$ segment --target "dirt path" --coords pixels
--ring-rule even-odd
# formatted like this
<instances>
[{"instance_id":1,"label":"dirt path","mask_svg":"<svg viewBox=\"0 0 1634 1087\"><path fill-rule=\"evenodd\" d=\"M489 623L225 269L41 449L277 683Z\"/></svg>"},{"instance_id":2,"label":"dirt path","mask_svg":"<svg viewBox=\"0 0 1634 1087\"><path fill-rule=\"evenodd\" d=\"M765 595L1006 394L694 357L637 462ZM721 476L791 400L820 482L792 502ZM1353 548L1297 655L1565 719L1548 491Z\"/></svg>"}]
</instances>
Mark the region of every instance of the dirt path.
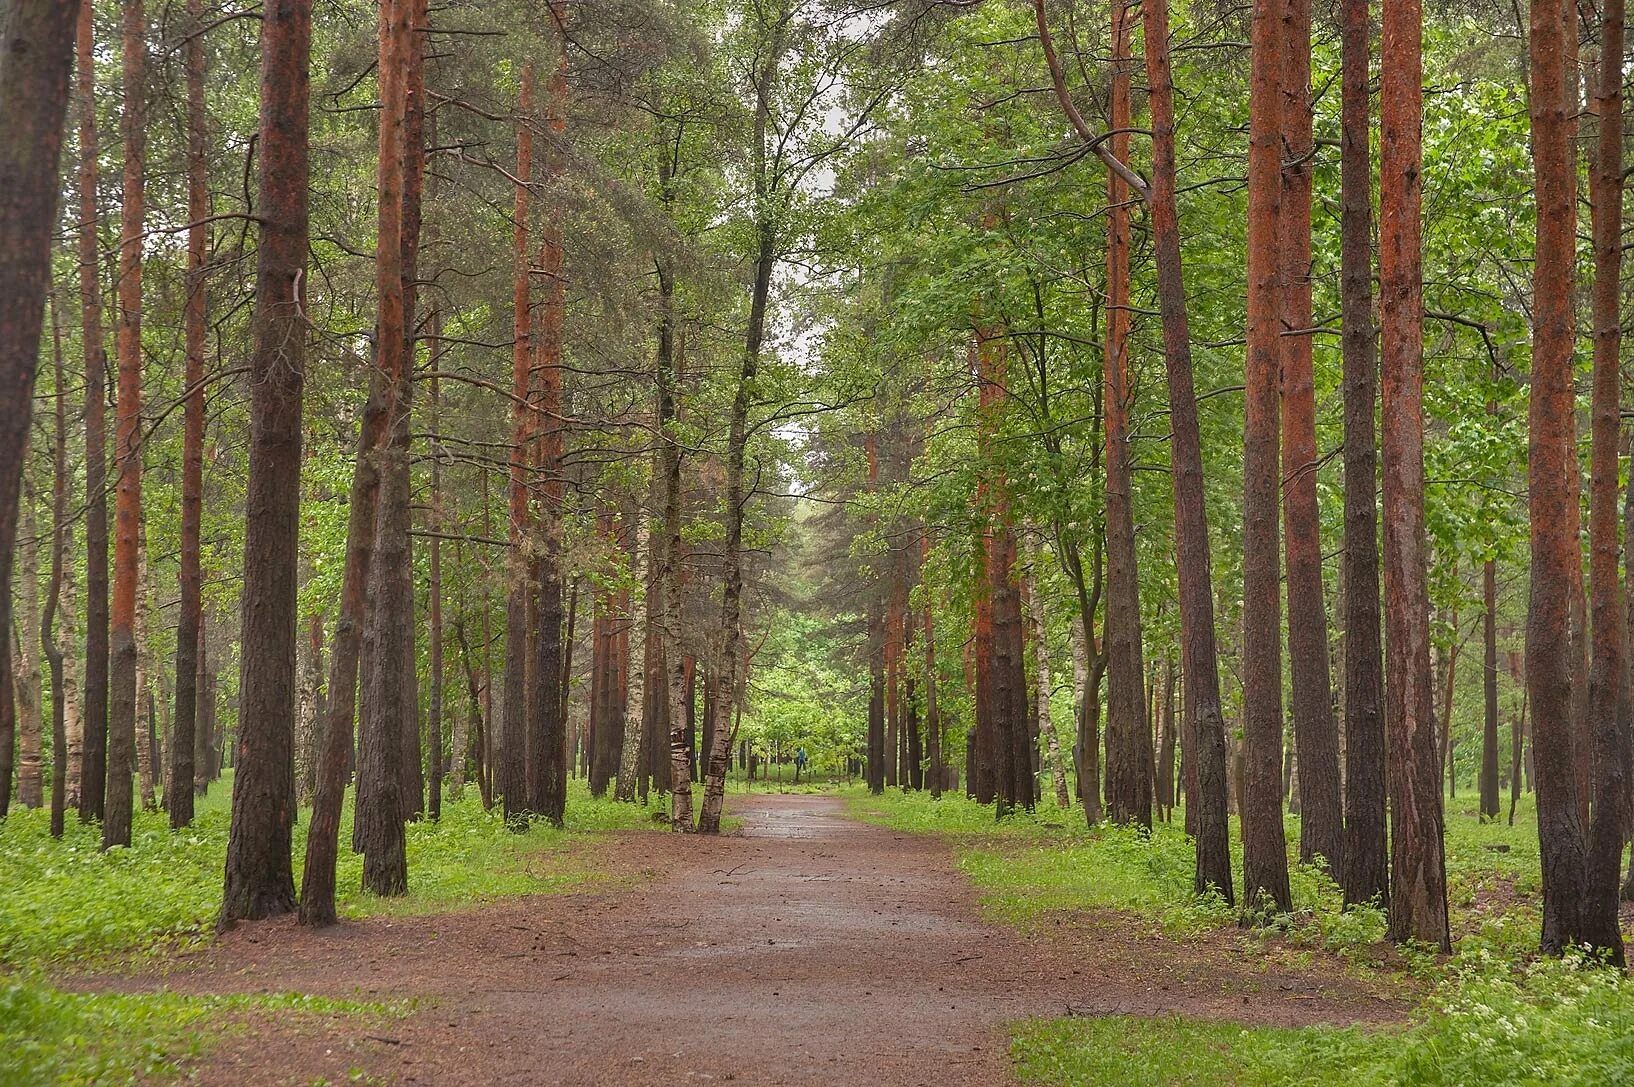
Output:
<instances>
[{"instance_id":1,"label":"dirt path","mask_svg":"<svg viewBox=\"0 0 1634 1087\"><path fill-rule=\"evenodd\" d=\"M355 1069L375 1083L450 1085L665 1084L734 1080L746 1084L993 1085L1009 1082L1006 1022L1029 1015L1179 1012L1274 1022L1378 1020L1401 1013L1340 976L1276 973L1204 943L1195 947L1130 930L1122 918L1091 919L1058 935L1024 937L984 922L946 842L901 834L844 819L840 800L810 796L735 798L741 833L711 840L650 833L613 836L604 846L608 865L646 878L615 890L539 897L443 916L349 923L315 934L281 922L243 928L161 974L126 981L196 992L296 991L345 997L426 999L420 1011L377 1028L270 1022L214 1048L197 1081L226 1087L347 1082Z\"/></svg>"}]
</instances>

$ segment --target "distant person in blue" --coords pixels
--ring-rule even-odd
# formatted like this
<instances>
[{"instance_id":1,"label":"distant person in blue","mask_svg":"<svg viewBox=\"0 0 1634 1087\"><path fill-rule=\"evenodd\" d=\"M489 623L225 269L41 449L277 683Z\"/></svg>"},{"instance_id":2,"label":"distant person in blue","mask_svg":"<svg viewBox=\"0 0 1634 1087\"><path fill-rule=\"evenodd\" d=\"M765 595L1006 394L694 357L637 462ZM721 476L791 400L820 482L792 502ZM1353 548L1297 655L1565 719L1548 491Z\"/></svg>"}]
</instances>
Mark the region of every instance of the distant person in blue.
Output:
<instances>
[{"instance_id":1,"label":"distant person in blue","mask_svg":"<svg viewBox=\"0 0 1634 1087\"><path fill-rule=\"evenodd\" d=\"M794 779L795 783L799 783L802 772L806 766L808 761L807 753L803 747L797 747L794 760L796 771Z\"/></svg>"}]
</instances>

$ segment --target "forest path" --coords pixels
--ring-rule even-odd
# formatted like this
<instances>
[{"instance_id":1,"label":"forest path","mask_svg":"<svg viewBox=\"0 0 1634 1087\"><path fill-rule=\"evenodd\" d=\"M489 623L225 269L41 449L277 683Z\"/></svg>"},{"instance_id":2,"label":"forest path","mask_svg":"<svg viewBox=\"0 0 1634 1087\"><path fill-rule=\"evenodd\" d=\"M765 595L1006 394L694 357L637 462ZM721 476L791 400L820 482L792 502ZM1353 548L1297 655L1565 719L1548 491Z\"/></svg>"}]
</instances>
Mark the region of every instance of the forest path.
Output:
<instances>
[{"instance_id":1,"label":"forest path","mask_svg":"<svg viewBox=\"0 0 1634 1087\"><path fill-rule=\"evenodd\" d=\"M1123 919L1091 918L1056 935L1027 937L985 922L945 840L904 834L846 819L841 800L822 796L753 795L731 798L742 830L716 839L636 832L607 838L597 865L642 878L592 890L499 903L462 913L345 923L317 934L283 922L241 927L208 950L181 959L164 974L132 981L196 992L300 992L371 999L428 998L415 1014L377 1026L258 1019L251 1031L218 1044L196 1074L198 1083L226 1085L345 1084L353 1068L372 1076L362 1082L447 1085L653 1085L731 1080L751 1084L992 1086L1011 1082L1005 1024L1026 1015L1182 1013L1275 1022L1378 1020L1400 1012L1338 976L1268 974L1254 964L1138 931Z\"/></svg>"}]
</instances>

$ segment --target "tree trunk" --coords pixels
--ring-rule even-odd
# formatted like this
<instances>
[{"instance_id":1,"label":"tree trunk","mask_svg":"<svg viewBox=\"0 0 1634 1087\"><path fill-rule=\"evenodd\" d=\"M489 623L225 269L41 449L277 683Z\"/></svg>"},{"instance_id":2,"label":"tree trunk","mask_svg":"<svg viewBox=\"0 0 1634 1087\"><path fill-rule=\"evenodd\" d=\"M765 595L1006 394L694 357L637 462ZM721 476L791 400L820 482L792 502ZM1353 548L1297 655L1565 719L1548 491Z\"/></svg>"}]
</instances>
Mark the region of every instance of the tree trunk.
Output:
<instances>
[{"instance_id":1,"label":"tree trunk","mask_svg":"<svg viewBox=\"0 0 1634 1087\"><path fill-rule=\"evenodd\" d=\"M304 283L307 251L310 0L281 0L265 9L262 19L260 183L256 209L261 219L251 362L252 418L245 528L245 552L257 556L244 570L239 720L222 924L288 913L295 908L291 861L293 728L289 712L295 685L296 592L301 452L301 411L306 335Z\"/></svg>"},{"instance_id":2,"label":"tree trunk","mask_svg":"<svg viewBox=\"0 0 1634 1087\"><path fill-rule=\"evenodd\" d=\"M1421 204L1422 22L1418 0L1386 0L1381 44L1380 301L1382 398L1381 458L1383 467L1385 636L1387 674L1385 715L1389 755L1388 782L1391 799L1392 858L1389 933L1397 941L1416 940L1450 952L1443 845L1443 814L1433 708L1424 510Z\"/></svg>"},{"instance_id":3,"label":"tree trunk","mask_svg":"<svg viewBox=\"0 0 1634 1087\"><path fill-rule=\"evenodd\" d=\"M1133 384L1129 374L1130 282L1130 189L1116 172L1109 174L1106 273L1106 336L1103 373L1107 563L1106 653L1108 679L1106 789L1107 812L1115 823L1151 826L1152 756L1144 706L1144 670L1129 447ZM1131 72L1130 41L1132 12L1123 0L1112 3L1110 138L1112 156L1123 162L1129 158Z\"/></svg>"},{"instance_id":4,"label":"tree trunk","mask_svg":"<svg viewBox=\"0 0 1634 1087\"><path fill-rule=\"evenodd\" d=\"M115 460L117 477L114 578L111 619L108 772L102 840L103 848L130 845L133 800L131 779L139 700L137 624L139 586L139 554L142 513L141 478L142 347L141 342L146 77L145 17L142 0L123 0L123 98L121 121L124 155L117 300L119 319L117 330L118 386Z\"/></svg>"},{"instance_id":5,"label":"tree trunk","mask_svg":"<svg viewBox=\"0 0 1634 1087\"><path fill-rule=\"evenodd\" d=\"M1451 797L1456 797L1456 784L1453 763L1452 715L1456 680L1456 669L1462 646L1458 631L1458 615L1455 607L1448 611L1451 641L1444 652L1437 654L1445 664L1442 686L1442 705L1437 733L1440 746L1439 765L1445 769L1448 790ZM1456 577L1458 567L1454 560L1454 573Z\"/></svg>"},{"instance_id":6,"label":"tree trunk","mask_svg":"<svg viewBox=\"0 0 1634 1087\"><path fill-rule=\"evenodd\" d=\"M1611 0L1603 6L1599 78L1595 100L1598 134L1596 157L1590 175L1594 261L1592 443L1590 522L1591 659L1587 729L1593 759L1592 810L1587 829L1585 887L1579 936L1617 965L1624 964L1624 948L1618 919L1620 859L1628 828L1630 737L1629 676L1625 642L1627 618L1619 572L1618 480L1619 476L1620 321L1623 154L1622 84L1625 4L1622 0Z\"/></svg>"},{"instance_id":7,"label":"tree trunk","mask_svg":"<svg viewBox=\"0 0 1634 1087\"><path fill-rule=\"evenodd\" d=\"M210 206L207 164L207 120L205 110L204 8L202 0L188 0L189 33L185 44L188 198L187 267L184 311L185 375L181 501L179 600L176 640L175 707L166 807L173 830L192 822L199 635L202 613L201 535L203 446L205 431L205 353L207 308L206 265L209 237L208 218Z\"/></svg>"},{"instance_id":8,"label":"tree trunk","mask_svg":"<svg viewBox=\"0 0 1634 1087\"><path fill-rule=\"evenodd\" d=\"M1341 288L1344 421L1343 451L1345 484L1343 581L1344 600L1345 852L1341 880L1347 905L1388 900L1388 879L1382 655L1380 630L1375 417L1377 394L1376 330L1373 323L1369 54L1370 19L1367 0L1341 0L1342 74L1341 153Z\"/></svg>"},{"instance_id":9,"label":"tree trunk","mask_svg":"<svg viewBox=\"0 0 1634 1087\"><path fill-rule=\"evenodd\" d=\"M49 666L53 699L52 712L52 776L50 830L52 837L60 839L65 831L65 811L68 801L68 778L73 760L69 750L66 708L67 686L64 664L64 639L59 641L55 628L63 591L68 513L67 438L65 372L62 348L60 318L53 293L50 297L52 321L54 398L52 531L49 580L40 629L40 644Z\"/></svg>"},{"instance_id":10,"label":"tree trunk","mask_svg":"<svg viewBox=\"0 0 1634 1087\"><path fill-rule=\"evenodd\" d=\"M378 65L382 108L378 126L376 291L378 307L376 334L377 366L386 385L387 435L378 457L380 479L375 524L374 560L370 566L363 654L367 661L362 726L358 747L357 844L364 857L363 887L378 895L406 894L407 874L403 824L407 809L403 775L405 720L415 712L403 665L412 639L412 600L400 575L409 561L409 479L405 429L410 366L403 272L406 81L411 23L411 0L384 0L380 7Z\"/></svg>"},{"instance_id":11,"label":"tree trunk","mask_svg":"<svg viewBox=\"0 0 1634 1087\"><path fill-rule=\"evenodd\" d=\"M335 922L336 865L341 811L353 757L353 729L363 628L367 611L366 594L373 557L379 483L378 452L387 439L388 405L385 384L375 371L363 413L356 463L349 495L349 515L340 609L331 649L328 694L321 729L313 810L308 830L299 915L301 925L325 925Z\"/></svg>"},{"instance_id":12,"label":"tree trunk","mask_svg":"<svg viewBox=\"0 0 1634 1087\"><path fill-rule=\"evenodd\" d=\"M18 528L21 565L16 578L21 614L15 626L16 647L13 665L17 712L17 759L16 776L17 800L25 808L41 808L44 799L42 758L43 720L39 594L38 534L35 519L33 488L25 478Z\"/></svg>"},{"instance_id":13,"label":"tree trunk","mask_svg":"<svg viewBox=\"0 0 1634 1087\"><path fill-rule=\"evenodd\" d=\"M315 796L319 742L320 693L323 662L323 613L315 613L309 618L307 642L304 652L298 652L299 678L295 741L297 800L302 803L310 803Z\"/></svg>"},{"instance_id":14,"label":"tree trunk","mask_svg":"<svg viewBox=\"0 0 1634 1087\"><path fill-rule=\"evenodd\" d=\"M428 602L429 707L427 729L428 768L429 774L428 813L433 822L441 818L443 767L442 740L444 707L444 644L442 628L442 578L441 555L442 510L441 453L434 449L431 459L431 495L429 516L432 535L429 545ZM440 421L440 390L438 381L434 376L430 383L430 431L438 433ZM430 316L432 359L436 360L440 352L440 321L435 307ZM456 743L455 759L463 764L464 753Z\"/></svg>"},{"instance_id":15,"label":"tree trunk","mask_svg":"<svg viewBox=\"0 0 1634 1087\"><path fill-rule=\"evenodd\" d=\"M1541 945L1545 952L1558 954L1582 939L1581 905L1586 895L1586 856L1574 758L1572 618L1573 568L1580 565L1580 543L1575 529L1576 485L1572 288L1575 239L1574 183L1564 59L1567 7L1559 0L1533 0L1530 12L1530 103L1537 223L1534 271L1532 378L1529 409L1528 508L1531 532L1530 598L1526 643L1526 671L1533 717L1534 758L1544 905Z\"/></svg>"},{"instance_id":16,"label":"tree trunk","mask_svg":"<svg viewBox=\"0 0 1634 1087\"><path fill-rule=\"evenodd\" d=\"M1248 175L1247 354L1245 376L1243 543L1243 779L1239 802L1242 818L1245 905L1257 906L1262 898L1282 912L1291 908L1280 786L1283 723L1278 525L1279 441L1278 391L1282 349L1280 319L1284 286L1277 245L1281 215L1282 101L1285 90L1287 4L1282 0L1257 0L1253 14Z\"/></svg>"},{"instance_id":17,"label":"tree trunk","mask_svg":"<svg viewBox=\"0 0 1634 1087\"><path fill-rule=\"evenodd\" d=\"M1153 142L1150 208L1168 384L1171 472L1174 483L1176 558L1181 618L1182 662L1191 732L1197 747L1194 760L1196 788L1188 778L1187 811L1196 845L1195 887L1200 894L1213 887L1229 905L1233 900L1226 791L1225 727L1220 702L1212 575L1198 419L1179 231L1175 163L1173 85L1168 46L1169 22L1167 0L1147 0L1142 6Z\"/></svg>"},{"instance_id":18,"label":"tree trunk","mask_svg":"<svg viewBox=\"0 0 1634 1087\"><path fill-rule=\"evenodd\" d=\"M677 426L676 394L682 362L675 348L674 278L667 262L658 262L660 297L657 390L662 469L665 476L662 530L664 539L658 573L664 610L662 626L669 727L668 737L671 829L692 831L690 672L688 656L682 650L680 574L681 538L681 452ZM660 165L660 193L667 199L672 191L667 162Z\"/></svg>"},{"instance_id":19,"label":"tree trunk","mask_svg":"<svg viewBox=\"0 0 1634 1087\"><path fill-rule=\"evenodd\" d=\"M1490 559L1483 564L1484 636L1484 666L1483 673L1484 707L1481 769L1479 788L1481 817L1483 821L1496 821L1500 808L1499 783L1498 689L1496 562Z\"/></svg>"},{"instance_id":20,"label":"tree trunk","mask_svg":"<svg viewBox=\"0 0 1634 1087\"><path fill-rule=\"evenodd\" d=\"M1071 803L1067 785L1065 767L1058 735L1050 712L1053 688L1050 661L1045 593L1040 579L1044 562L1042 541L1036 532L1028 532L1029 565L1033 572L1032 591L1030 601L1035 667L1035 707L1040 735L1044 738L1048 754L1055 798L1058 807L1069 808ZM927 639L929 635L929 613L927 607L926 618Z\"/></svg>"},{"instance_id":21,"label":"tree trunk","mask_svg":"<svg viewBox=\"0 0 1634 1087\"><path fill-rule=\"evenodd\" d=\"M1291 675L1294 744L1299 771L1300 859L1309 864L1321 859L1336 879L1342 874L1344 837L1336 723L1333 708L1317 486L1318 463L1311 330L1313 323L1311 279L1311 166L1313 149L1311 103L1311 0L1290 0L1282 121L1287 157L1282 173L1279 250L1284 269L1283 324L1292 334L1282 336L1282 456L1289 667Z\"/></svg>"},{"instance_id":22,"label":"tree trunk","mask_svg":"<svg viewBox=\"0 0 1634 1087\"><path fill-rule=\"evenodd\" d=\"M923 612L924 670L926 752L931 796L939 800L943 789L945 774L942 743L942 729L938 699L936 652L932 604L927 593ZM921 565L922 569L928 555L930 542L927 533L921 540Z\"/></svg>"},{"instance_id":23,"label":"tree trunk","mask_svg":"<svg viewBox=\"0 0 1634 1087\"><path fill-rule=\"evenodd\" d=\"M646 654L645 647L647 599L642 586L631 592L631 605L627 611L628 649L626 655L626 665L629 677L626 707L626 719L614 798L631 803L635 800L637 773L642 740L645 705ZM648 549L648 527L645 511L638 508L630 556L632 571L638 578L646 566Z\"/></svg>"},{"instance_id":24,"label":"tree trunk","mask_svg":"<svg viewBox=\"0 0 1634 1087\"><path fill-rule=\"evenodd\" d=\"M104 815L108 748L109 594L107 499L106 390L107 366L103 328L97 200L98 159L95 98L95 64L92 4L77 5L77 111L79 124L78 213L77 241L85 386L84 409L86 478L86 636L79 817L82 822L100 821Z\"/></svg>"},{"instance_id":25,"label":"tree trunk","mask_svg":"<svg viewBox=\"0 0 1634 1087\"><path fill-rule=\"evenodd\" d=\"M757 377L767 315L769 290L776 263L776 234L767 209L760 209L762 217L756 225L757 250L748 329L730 415L725 483L726 535L723 552L721 635L723 681L719 701L721 711L709 749L703 801L700 808L698 830L702 833L719 833L732 729L729 725L736 698L742 645L743 527L747 503L744 476L748 436L748 417L752 388ZM763 146L768 122L765 113L775 74L775 52L762 75L757 130L758 145Z\"/></svg>"},{"instance_id":26,"label":"tree trunk","mask_svg":"<svg viewBox=\"0 0 1634 1087\"><path fill-rule=\"evenodd\" d=\"M10 590L22 471L29 443L33 395L46 297L50 280L50 250L57 222L58 170L79 0L11 0L3 16L6 45L0 53L0 101L11 105L0 117L0 252L6 255L0 263L0 387L7 390L0 412L0 608L0 818L9 809L15 707L9 656L12 626Z\"/></svg>"}]
</instances>

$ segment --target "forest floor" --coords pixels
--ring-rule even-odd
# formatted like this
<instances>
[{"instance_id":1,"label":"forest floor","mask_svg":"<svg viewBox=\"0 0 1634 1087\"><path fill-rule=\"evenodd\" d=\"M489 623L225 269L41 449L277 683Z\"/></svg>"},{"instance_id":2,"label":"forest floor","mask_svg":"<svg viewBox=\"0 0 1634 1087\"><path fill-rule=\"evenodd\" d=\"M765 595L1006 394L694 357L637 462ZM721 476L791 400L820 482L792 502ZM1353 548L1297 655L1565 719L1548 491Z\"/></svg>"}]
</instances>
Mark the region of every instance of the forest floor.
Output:
<instances>
[{"instance_id":1,"label":"forest floor","mask_svg":"<svg viewBox=\"0 0 1634 1087\"><path fill-rule=\"evenodd\" d=\"M1125 911L1082 911L1024 931L985 920L976 889L957 864L954 846L940 835L907 834L853 820L835 796L733 795L738 830L715 839L636 831L595 835L588 863L613 876L580 890L506 900L463 911L349 921L318 933L279 921L242 926L207 947L128 974L76 979L74 988L214 994L295 992L352 1000L414 1002L405 1014L376 1020L256 1013L210 1048L192 1071L194 1082L235 1087L323 1083L628 1085L729 1080L753 1084L990 1085L1012 1082L1009 1038L1018 1019L1090 1016L1173 1016L1279 1027L1402 1021L1416 994L1365 977L1331 956L1263 956L1231 935L1177 941Z\"/></svg>"}]
</instances>

